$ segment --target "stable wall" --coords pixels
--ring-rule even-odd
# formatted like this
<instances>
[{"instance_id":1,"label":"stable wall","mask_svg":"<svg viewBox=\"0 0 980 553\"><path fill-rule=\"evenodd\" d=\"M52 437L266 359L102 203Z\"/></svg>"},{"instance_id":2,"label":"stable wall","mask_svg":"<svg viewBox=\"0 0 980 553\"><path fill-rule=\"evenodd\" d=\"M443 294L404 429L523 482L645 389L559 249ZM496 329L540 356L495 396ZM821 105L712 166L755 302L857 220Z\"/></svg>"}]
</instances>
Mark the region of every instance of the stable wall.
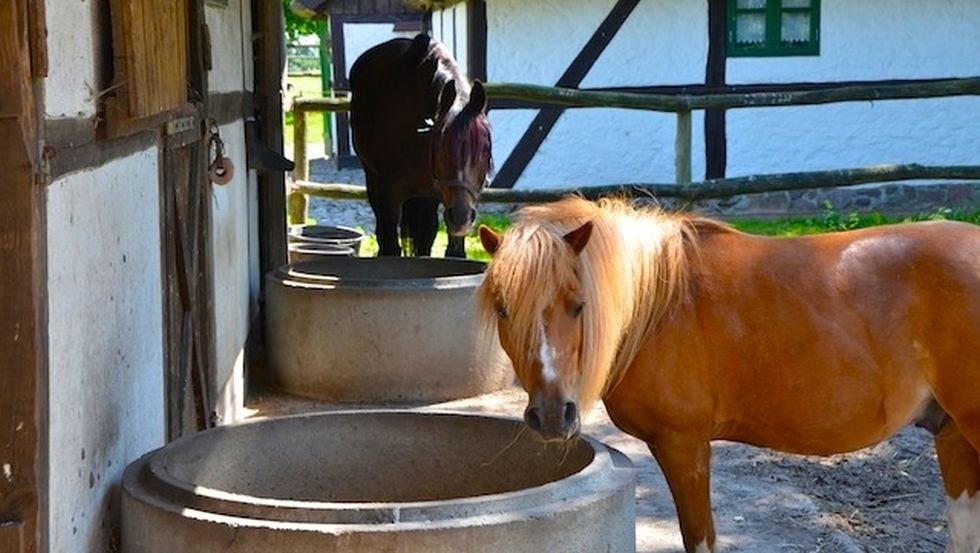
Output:
<instances>
[{"instance_id":1,"label":"stable wall","mask_svg":"<svg viewBox=\"0 0 980 553\"><path fill-rule=\"evenodd\" d=\"M542 188L674 180L674 146L676 118L670 114L599 108L566 110L516 184L515 188ZM581 87L641 86L703 83L707 48L707 6L705 2L666 0L642 0L582 82ZM554 86L615 3L611 0L568 3L558 0L527 2L520 0L497 0L487 3L488 33L488 81L527 83ZM499 169L535 116L538 110L491 110L494 156ZM694 113L694 176L704 173L702 114Z\"/></svg>"},{"instance_id":2,"label":"stable wall","mask_svg":"<svg viewBox=\"0 0 980 553\"><path fill-rule=\"evenodd\" d=\"M220 134L225 146L225 153L234 163L236 170L233 180L228 185L212 187L212 235L214 287L216 370L218 389L216 408L219 423L228 424L244 417L245 348L258 299L258 261L257 194L255 172L247 169L244 120L239 120L220 126ZM209 88L212 94L245 91L254 89L252 62L250 3L246 0L230 0L227 7L207 4L206 18L212 43L213 68L209 75Z\"/></svg>"},{"instance_id":3,"label":"stable wall","mask_svg":"<svg viewBox=\"0 0 980 553\"><path fill-rule=\"evenodd\" d=\"M158 158L156 147L90 170L70 174L52 183L47 190L48 338L49 361L48 500L49 551L104 551L119 513L119 484L124 466L144 453L165 443L165 422L163 367L163 329Z\"/></svg>"},{"instance_id":4,"label":"stable wall","mask_svg":"<svg viewBox=\"0 0 980 553\"><path fill-rule=\"evenodd\" d=\"M980 97L868 102L777 108L730 110L727 115L728 176L791 171L835 169L882 163L917 163L937 165L976 164L976 145L980 138L977 116L980 112ZM730 58L727 63L727 83L734 84L954 78L980 76L980 4L974 0L905 0L883 4L866 0L822 0L821 5L821 39L819 56L784 58Z\"/></svg>"},{"instance_id":5,"label":"stable wall","mask_svg":"<svg viewBox=\"0 0 980 553\"><path fill-rule=\"evenodd\" d=\"M880 163L973 164L980 131L972 115L980 113L980 98L971 98L853 103L813 107L764 108L731 110L727 112L727 175L830 169ZM973 0L901 0L884 4L870 0L822 0L820 57L729 58L726 67L728 84L770 84L942 78L980 75L980 4ZM670 182L674 180L675 116L668 114L594 108L566 110L516 184L519 189L643 182ZM708 6L705 0L642 0L579 86L584 88L638 86L699 85L704 83L708 45ZM496 0L487 3L488 33L488 81L554 85L613 6L614 0L542 1ZM499 170L538 110L492 110L494 159ZM693 178L705 176L703 111L693 113Z\"/></svg>"},{"instance_id":6,"label":"stable wall","mask_svg":"<svg viewBox=\"0 0 980 553\"><path fill-rule=\"evenodd\" d=\"M109 153L94 165L61 175L48 185L46 196L47 297L49 369L47 377L47 489L43 491L47 551L102 553L109 550L119 521L119 483L126 464L166 442L166 406L164 372L164 337L160 149L152 142L129 153ZM216 359L218 391L216 406L219 422L232 422L243 415L243 353L258 292L257 192L254 171L247 171L243 120L239 119L221 126L226 152L236 165L236 178L226 187L215 187L212 196L212 245L214 249ZM46 11L48 57L53 62L44 84L44 111L49 119L66 127L95 125L98 92L106 87L101 61L106 53L105 0L79 3L49 2ZM230 0L228 8L207 6L214 66L208 78L212 94L234 95L252 89L251 23L248 0Z\"/></svg>"}]
</instances>

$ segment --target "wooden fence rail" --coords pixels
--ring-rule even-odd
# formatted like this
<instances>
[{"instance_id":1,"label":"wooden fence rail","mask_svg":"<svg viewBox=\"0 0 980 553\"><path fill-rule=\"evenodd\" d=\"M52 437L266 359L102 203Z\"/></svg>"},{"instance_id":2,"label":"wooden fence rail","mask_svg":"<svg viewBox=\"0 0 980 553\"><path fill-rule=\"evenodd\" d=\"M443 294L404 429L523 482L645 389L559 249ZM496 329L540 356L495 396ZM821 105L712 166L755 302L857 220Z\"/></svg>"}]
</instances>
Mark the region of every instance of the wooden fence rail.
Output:
<instances>
[{"instance_id":1,"label":"wooden fence rail","mask_svg":"<svg viewBox=\"0 0 980 553\"><path fill-rule=\"evenodd\" d=\"M828 104L842 102L932 98L971 95L980 95L980 77L910 83L841 86L816 90L745 93L651 94L628 92L572 89L523 84L501 83L486 83L485 87L490 98L506 98L566 107L609 107L677 113L675 145L675 185L685 186L691 182L692 138L691 112L695 110ZM306 135L305 114L311 112L332 112L349 110L349 100L345 98L298 98L293 102L295 181L308 181L308 165L305 140ZM738 181L736 178L698 183L699 187L710 186L712 182ZM748 177L754 180L781 177L779 174L765 177ZM924 177L906 177L891 180L904 180L908 178L945 178L928 176ZM638 185L657 188L666 185ZM779 178L779 182L789 182Z\"/></svg>"},{"instance_id":2,"label":"wooden fence rail","mask_svg":"<svg viewBox=\"0 0 980 553\"><path fill-rule=\"evenodd\" d=\"M533 203L553 201L570 194L577 194L590 199L617 195L631 197L649 196L693 201L756 193L837 187L918 179L953 180L980 180L980 166L930 166L909 164L905 165L884 165L838 170L788 173L732 178L714 179L688 184L645 183L529 190L501 189L485 189L481 195L481 203ZM366 200L366 189L362 186L343 184L329 184L300 181L295 184L299 193L333 199Z\"/></svg>"}]
</instances>

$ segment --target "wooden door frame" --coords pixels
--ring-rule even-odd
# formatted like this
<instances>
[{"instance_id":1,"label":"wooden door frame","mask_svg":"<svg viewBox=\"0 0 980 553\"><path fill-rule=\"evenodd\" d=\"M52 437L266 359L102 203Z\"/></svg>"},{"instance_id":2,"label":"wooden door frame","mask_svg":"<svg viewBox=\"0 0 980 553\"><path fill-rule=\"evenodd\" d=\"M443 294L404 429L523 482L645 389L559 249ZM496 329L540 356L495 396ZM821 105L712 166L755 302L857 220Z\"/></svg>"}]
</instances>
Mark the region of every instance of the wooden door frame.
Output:
<instances>
[{"instance_id":1,"label":"wooden door frame","mask_svg":"<svg viewBox=\"0 0 980 553\"><path fill-rule=\"evenodd\" d=\"M0 143L5 150L0 158L0 261L0 301L4 314L0 319L0 550L23 553L42 550L47 462L46 431L47 326L45 189L40 160L41 80L46 74L43 3L25 0L0 3Z\"/></svg>"}]
</instances>

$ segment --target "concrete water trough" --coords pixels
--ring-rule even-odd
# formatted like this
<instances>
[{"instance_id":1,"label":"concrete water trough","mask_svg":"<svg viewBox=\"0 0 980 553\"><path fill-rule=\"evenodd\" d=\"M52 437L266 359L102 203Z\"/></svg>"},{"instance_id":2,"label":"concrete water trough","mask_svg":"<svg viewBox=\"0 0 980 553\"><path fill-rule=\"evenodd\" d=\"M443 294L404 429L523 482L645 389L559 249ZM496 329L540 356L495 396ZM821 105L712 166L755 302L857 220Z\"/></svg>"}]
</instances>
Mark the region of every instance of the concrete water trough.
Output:
<instances>
[{"instance_id":1,"label":"concrete water trough","mask_svg":"<svg viewBox=\"0 0 980 553\"><path fill-rule=\"evenodd\" d=\"M473 293L483 278L484 264L476 261L429 258L334 258L290 264L266 276L266 323L267 379L271 386L292 394L334 402L379 403L417 403L459 399L498 390L514 381L513 372L497 341L480 336L473 321Z\"/></svg>"},{"instance_id":2,"label":"concrete water trough","mask_svg":"<svg viewBox=\"0 0 980 553\"><path fill-rule=\"evenodd\" d=\"M622 552L635 550L634 472L626 456L592 439L581 437L566 445L543 444L533 432L523 432L521 421L473 415L403 411L348 411L269 419L214 429L188 436L147 455L127 467L123 478L122 547L127 553L220 552L487 552Z\"/></svg>"}]
</instances>

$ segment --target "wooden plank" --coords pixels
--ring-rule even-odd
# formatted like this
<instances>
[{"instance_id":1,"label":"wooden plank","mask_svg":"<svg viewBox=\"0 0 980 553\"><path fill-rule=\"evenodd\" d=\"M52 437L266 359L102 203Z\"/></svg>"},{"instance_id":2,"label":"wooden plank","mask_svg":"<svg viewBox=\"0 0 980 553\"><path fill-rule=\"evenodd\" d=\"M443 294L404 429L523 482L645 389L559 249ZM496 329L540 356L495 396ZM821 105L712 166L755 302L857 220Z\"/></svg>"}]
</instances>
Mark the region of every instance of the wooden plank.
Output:
<instances>
[{"instance_id":1,"label":"wooden plank","mask_svg":"<svg viewBox=\"0 0 980 553\"><path fill-rule=\"evenodd\" d=\"M20 520L0 520L0 551L7 553L22 553L25 551L24 546L24 522Z\"/></svg>"},{"instance_id":2,"label":"wooden plank","mask_svg":"<svg viewBox=\"0 0 980 553\"><path fill-rule=\"evenodd\" d=\"M588 186L545 189L516 190L512 189L485 189L481 194L481 203L534 203L554 201L571 194L577 194L590 199L611 196L678 198L691 201L767 192L839 187L920 179L945 180L980 180L980 166L928 166L909 164L905 165L882 165L858 168L824 171L786 173L721 179L711 179L684 185L672 183L639 183L599 186ZM345 184L297 182L297 190L312 196L340 199L366 200L365 187Z\"/></svg>"},{"instance_id":3,"label":"wooden plank","mask_svg":"<svg viewBox=\"0 0 980 553\"><path fill-rule=\"evenodd\" d=\"M0 305L4 308L0 321L0 522L0 551L36 552L39 548L40 508L42 497L43 465L46 461L41 432L44 402L40 388L46 373L46 324L44 290L47 275L43 252L44 218L42 211L43 188L36 185L34 160L38 144L30 46L28 1L0 1L0 106L0 142L4 150L0 160L0 257Z\"/></svg>"}]
</instances>

